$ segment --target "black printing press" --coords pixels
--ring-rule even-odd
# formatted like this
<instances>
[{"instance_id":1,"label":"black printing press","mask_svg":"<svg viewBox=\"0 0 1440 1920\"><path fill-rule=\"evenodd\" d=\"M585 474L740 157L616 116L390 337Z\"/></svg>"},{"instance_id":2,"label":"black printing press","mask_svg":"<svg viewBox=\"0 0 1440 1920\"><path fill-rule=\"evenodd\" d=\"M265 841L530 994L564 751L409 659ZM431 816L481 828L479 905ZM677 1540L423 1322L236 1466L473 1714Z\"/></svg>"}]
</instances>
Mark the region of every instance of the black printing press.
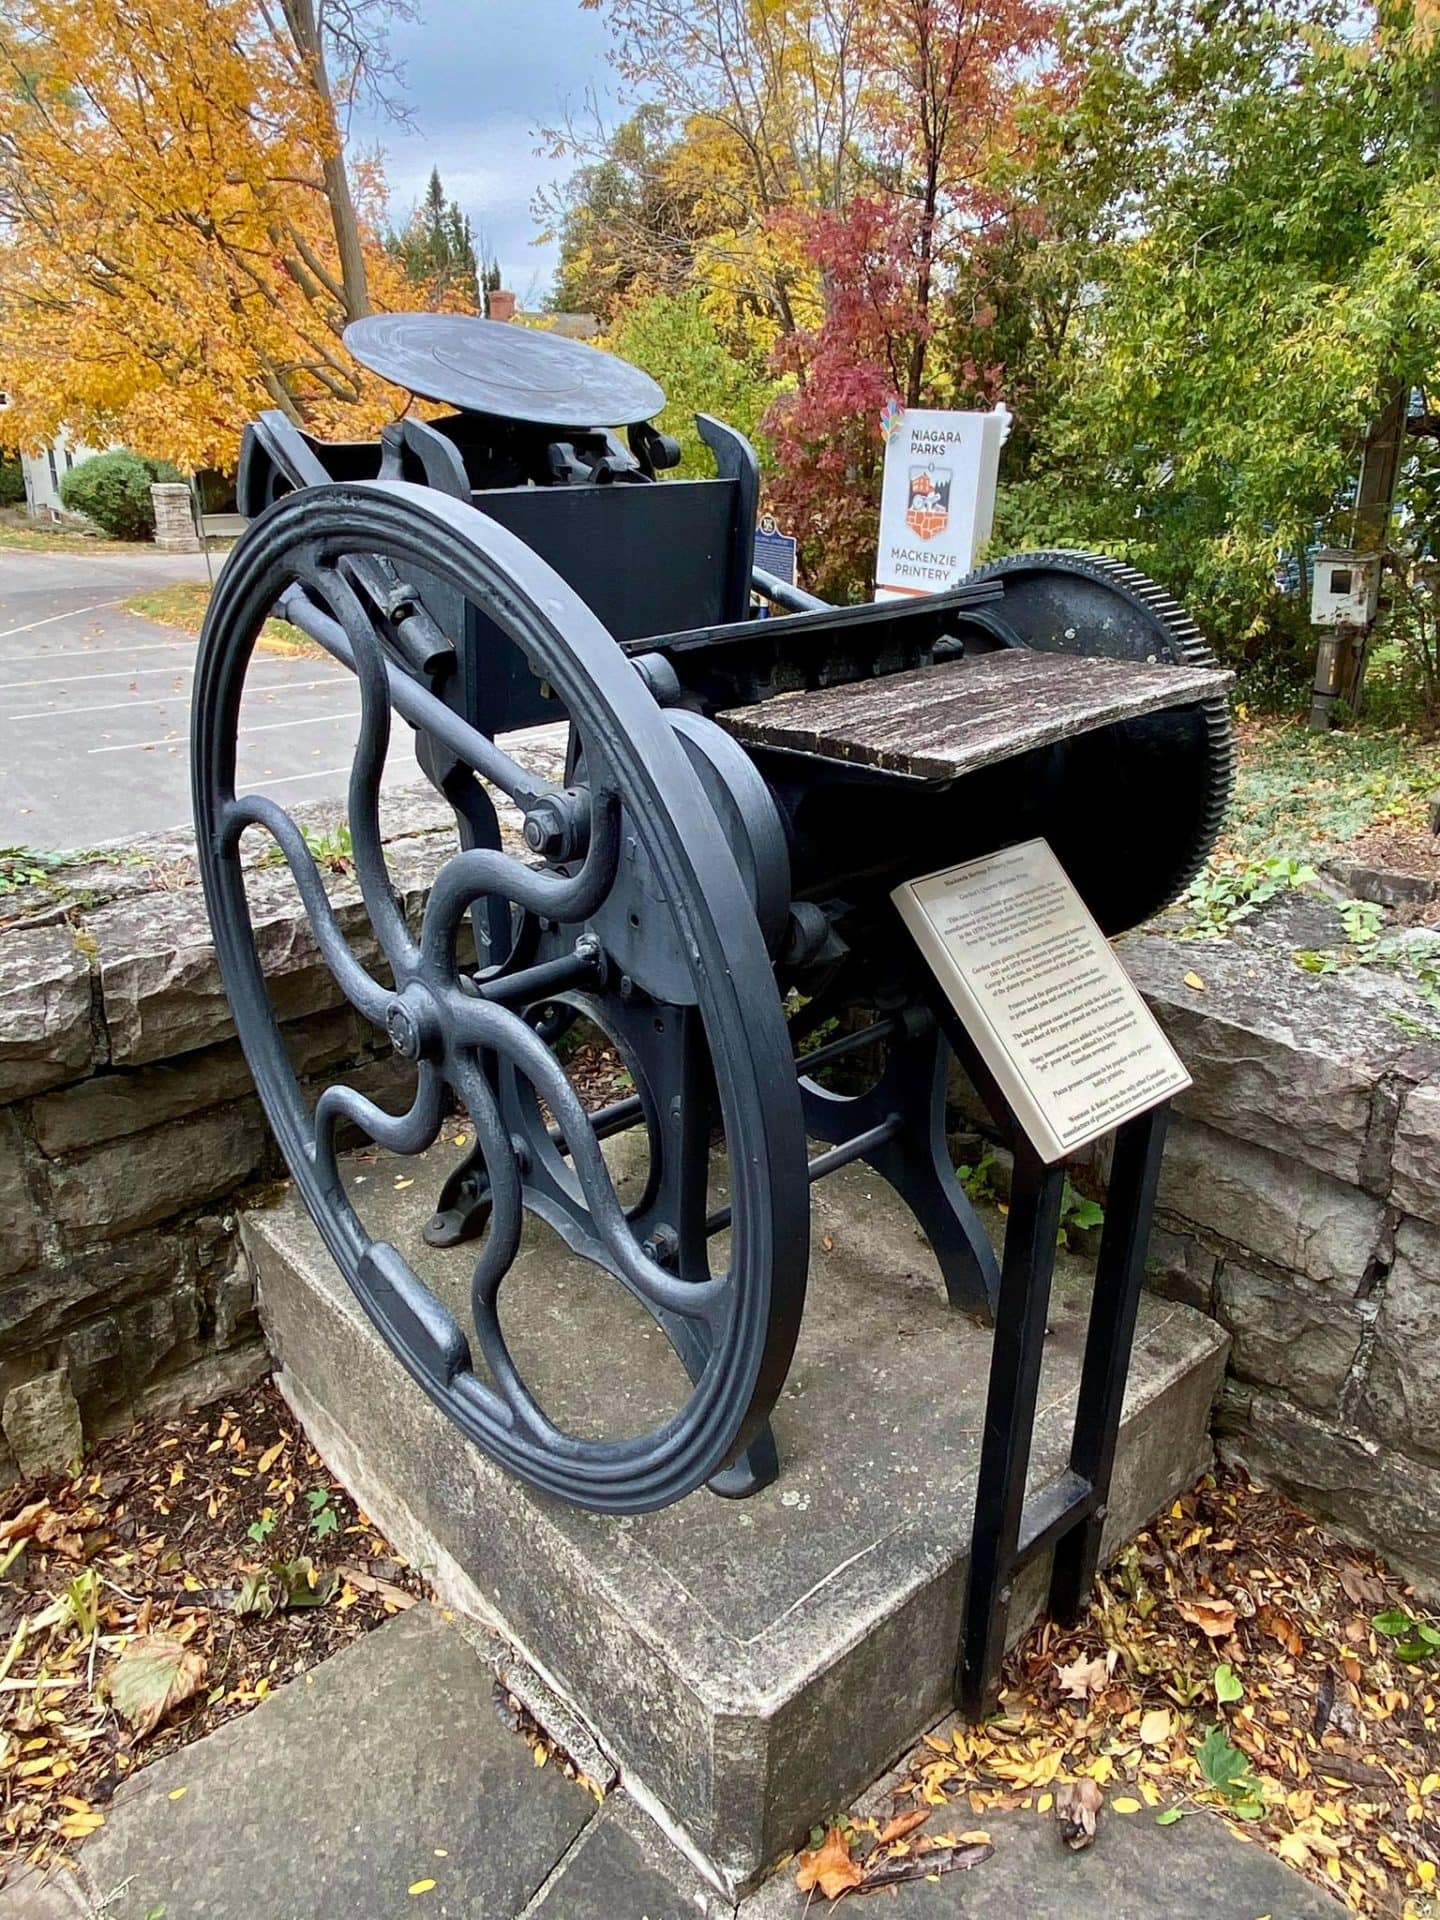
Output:
<instances>
[{"instance_id":1,"label":"black printing press","mask_svg":"<svg viewBox=\"0 0 1440 1920\"><path fill-rule=\"evenodd\" d=\"M898 602L832 607L753 568L760 472L742 435L702 416L713 478L665 478L679 451L652 423L665 401L653 379L611 356L548 333L458 316L390 314L355 322L345 338L356 359L403 390L453 410L429 421L405 413L372 443L323 445L272 412L246 430L239 499L252 523L219 578L201 646L194 695L194 801L207 900L240 1038L299 1191L363 1307L415 1379L474 1441L541 1493L610 1514L655 1509L696 1491L753 1494L782 1471L768 1423L800 1326L807 1274L811 1183L858 1159L895 1186L930 1241L954 1306L996 1319L991 1405L1006 1426L981 1474L967 1691L990 1686L1013 1566L1057 1542L1055 1605L1093 1572L1164 1114L1119 1132L1071 1482L1053 1513L1023 1509L1025 1466L1062 1174L1032 1154L889 900L897 883L1022 841L1045 839L1107 934L1132 927L1175 898L1202 866L1220 827L1233 773L1226 681L1189 618L1133 569L1091 555L1044 551L998 559L952 590ZM514 1364L496 1307L528 1211L631 1292L668 1337L692 1381L689 1396L660 1426L613 1439L574 1434L552 1421ZM245 666L264 620L279 611L356 676L363 720L347 799L354 865L388 974L367 973L342 938L304 834L272 799L235 790L237 716ZM416 1067L414 1103L397 1117L342 1086L308 1105L288 1062L250 927L239 841L247 826L270 833L289 864L339 989ZM397 1155L424 1153L457 1108L473 1122L473 1146L443 1182L425 1238L473 1259L471 1326L463 1327L396 1245L371 1239L339 1175L337 1133L350 1126ZM378 819L380 776L396 721L412 732L419 768L455 809L459 846L433 882L421 926L408 925L387 875ZM946 1099L957 1051L1017 1156L1003 1262L955 1175L946 1144ZM564 1065L564 1035L583 1016L612 1042L631 1087L588 1111ZM554 721L567 729L563 778L542 780L506 748L506 735ZM649 1146L642 1191L620 1203L603 1148L618 1133L643 1129ZM830 1068L861 1056L873 1065L860 1092L836 1093ZM523 819L524 852L501 842L507 800ZM708 1170L723 1150L729 1197L715 1205Z\"/></svg>"}]
</instances>

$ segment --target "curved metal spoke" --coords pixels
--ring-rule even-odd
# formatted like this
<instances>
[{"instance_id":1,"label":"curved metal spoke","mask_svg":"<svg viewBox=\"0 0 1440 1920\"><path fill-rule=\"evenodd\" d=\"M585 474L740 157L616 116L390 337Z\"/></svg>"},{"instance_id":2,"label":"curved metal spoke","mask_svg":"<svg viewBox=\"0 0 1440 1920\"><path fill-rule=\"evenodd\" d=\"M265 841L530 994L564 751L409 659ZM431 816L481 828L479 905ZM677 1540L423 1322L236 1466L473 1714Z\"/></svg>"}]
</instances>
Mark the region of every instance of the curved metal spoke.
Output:
<instances>
[{"instance_id":1,"label":"curved metal spoke","mask_svg":"<svg viewBox=\"0 0 1440 1920\"><path fill-rule=\"evenodd\" d=\"M729 1275L697 1282L677 1278L641 1252L617 1194L594 1127L570 1079L545 1042L522 1019L499 1006L468 1000L457 992L444 1008L448 1017L464 1020L474 1042L505 1057L546 1101L568 1149L595 1228L622 1279L648 1307L719 1329L733 1306Z\"/></svg>"},{"instance_id":2,"label":"curved metal spoke","mask_svg":"<svg viewBox=\"0 0 1440 1920\"><path fill-rule=\"evenodd\" d=\"M485 1164L491 1207L485 1242L476 1262L472 1278L472 1300L491 1294L509 1268L518 1249L524 1219L523 1192L518 1163L487 1077L472 1058L458 1053L449 1062L450 1082L468 1110Z\"/></svg>"},{"instance_id":3,"label":"curved metal spoke","mask_svg":"<svg viewBox=\"0 0 1440 1920\"><path fill-rule=\"evenodd\" d=\"M460 920L478 898L498 894L531 913L559 921L583 921L598 909L613 885L619 856L620 807L613 790L593 793L590 841L580 870L570 878L528 866L510 855L486 848L471 848L452 856L433 881L423 918L420 945L423 963L448 975L454 973L456 937ZM456 1024L454 1031L468 1040L470 1036L464 1025Z\"/></svg>"},{"instance_id":4,"label":"curved metal spoke","mask_svg":"<svg viewBox=\"0 0 1440 1920\"><path fill-rule=\"evenodd\" d=\"M394 1153L411 1156L425 1152L438 1137L444 1114L444 1083L441 1075L429 1062L419 1063L417 1091L411 1105L403 1114L393 1115L354 1089L338 1084L325 1088L317 1104L314 1119L316 1165L327 1180L338 1181L334 1142L336 1129L342 1121L349 1121L378 1145Z\"/></svg>"},{"instance_id":5,"label":"curved metal spoke","mask_svg":"<svg viewBox=\"0 0 1440 1920\"><path fill-rule=\"evenodd\" d=\"M232 855L246 826L257 825L267 831L281 848L294 879L320 953L347 999L371 1022L381 1027L394 994L372 978L354 955L338 923L314 859L298 825L276 803L263 796L251 794L229 799L220 817L220 852Z\"/></svg>"},{"instance_id":6,"label":"curved metal spoke","mask_svg":"<svg viewBox=\"0 0 1440 1920\"><path fill-rule=\"evenodd\" d=\"M334 567L322 569L303 564L302 576L321 593L351 638L353 666L360 692L360 724L348 789L348 816L357 877L374 930L399 982L413 967L418 950L395 898L384 853L379 820L379 795L389 746L391 712L386 664L380 640L360 600Z\"/></svg>"}]
</instances>

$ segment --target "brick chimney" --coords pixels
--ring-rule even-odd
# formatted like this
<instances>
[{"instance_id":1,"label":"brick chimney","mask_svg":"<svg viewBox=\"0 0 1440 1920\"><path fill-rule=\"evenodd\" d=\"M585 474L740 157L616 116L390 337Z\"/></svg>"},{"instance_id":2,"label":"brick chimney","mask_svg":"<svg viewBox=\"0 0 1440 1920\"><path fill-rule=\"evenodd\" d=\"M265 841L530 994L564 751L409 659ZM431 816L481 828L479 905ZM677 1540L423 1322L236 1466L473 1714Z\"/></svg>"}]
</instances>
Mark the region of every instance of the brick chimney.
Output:
<instances>
[{"instance_id":1,"label":"brick chimney","mask_svg":"<svg viewBox=\"0 0 1440 1920\"><path fill-rule=\"evenodd\" d=\"M516 308L516 295L509 290L495 289L487 292L486 307L487 317L494 321L508 322L513 320Z\"/></svg>"}]
</instances>

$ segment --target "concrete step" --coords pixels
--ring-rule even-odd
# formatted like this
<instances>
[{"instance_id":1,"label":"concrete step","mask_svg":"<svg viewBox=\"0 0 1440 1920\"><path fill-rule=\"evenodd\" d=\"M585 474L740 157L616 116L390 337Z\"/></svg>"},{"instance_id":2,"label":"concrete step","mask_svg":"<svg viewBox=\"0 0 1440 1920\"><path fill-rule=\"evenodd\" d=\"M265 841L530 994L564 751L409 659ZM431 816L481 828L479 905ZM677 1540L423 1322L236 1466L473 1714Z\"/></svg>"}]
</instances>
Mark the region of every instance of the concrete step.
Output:
<instances>
[{"instance_id":1,"label":"concrete step","mask_svg":"<svg viewBox=\"0 0 1440 1920\"><path fill-rule=\"evenodd\" d=\"M249 1216L244 1227L280 1384L330 1466L449 1603L495 1625L588 1722L617 1763L626 1789L687 1847L724 1892L743 1892L825 1812L845 1803L951 1705L990 1334L947 1306L933 1256L890 1189L856 1165L816 1189L811 1286L797 1357L773 1419L783 1464L779 1482L748 1502L724 1502L703 1491L666 1512L629 1519L597 1518L533 1496L464 1440L388 1355L295 1203ZM502 1313L515 1357L551 1415L580 1432L634 1431L657 1417L679 1376L666 1342L626 1294L536 1223L502 1291ZM1147 1297L1142 1308L1105 1538L1115 1547L1209 1464L1208 1417L1224 1363L1224 1337L1192 1309ZM380 1158L350 1164L351 1193L372 1234L401 1246L458 1313L463 1310L471 1261L463 1249L433 1255L419 1242L445 1163ZM1064 1469L1088 1306L1089 1266L1062 1256L1050 1318L1030 1491ZM1045 1569L1036 1565L1016 1596L1014 1632L1032 1617Z\"/></svg>"}]
</instances>

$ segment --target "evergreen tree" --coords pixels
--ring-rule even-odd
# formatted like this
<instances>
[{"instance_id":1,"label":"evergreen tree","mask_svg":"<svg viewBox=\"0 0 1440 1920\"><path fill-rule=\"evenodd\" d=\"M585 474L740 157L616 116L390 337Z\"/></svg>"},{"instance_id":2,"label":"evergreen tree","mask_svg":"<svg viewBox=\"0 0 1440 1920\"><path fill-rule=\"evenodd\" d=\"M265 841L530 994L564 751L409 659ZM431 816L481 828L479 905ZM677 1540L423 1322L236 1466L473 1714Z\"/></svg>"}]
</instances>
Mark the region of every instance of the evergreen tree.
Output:
<instances>
[{"instance_id":1,"label":"evergreen tree","mask_svg":"<svg viewBox=\"0 0 1440 1920\"><path fill-rule=\"evenodd\" d=\"M427 287L430 303L437 307L458 307L473 311L480 303L480 274L470 221L457 204L446 196L438 169L433 168L422 200L414 209L402 229L389 235L386 245L412 284Z\"/></svg>"}]
</instances>

